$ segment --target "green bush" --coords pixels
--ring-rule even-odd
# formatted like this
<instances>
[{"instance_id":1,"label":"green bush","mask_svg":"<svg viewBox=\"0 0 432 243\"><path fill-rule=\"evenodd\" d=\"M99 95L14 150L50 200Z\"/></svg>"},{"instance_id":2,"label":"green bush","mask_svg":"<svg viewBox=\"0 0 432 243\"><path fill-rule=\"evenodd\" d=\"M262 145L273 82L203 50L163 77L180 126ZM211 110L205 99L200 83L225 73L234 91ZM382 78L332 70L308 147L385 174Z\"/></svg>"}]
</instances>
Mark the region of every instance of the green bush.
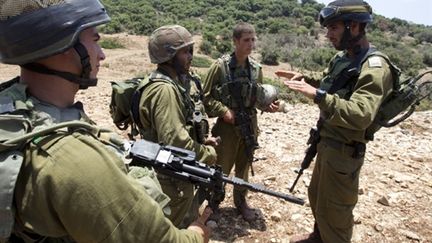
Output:
<instances>
[{"instance_id":1,"label":"green bush","mask_svg":"<svg viewBox=\"0 0 432 243\"><path fill-rule=\"evenodd\" d=\"M191 64L193 67L206 68L210 67L212 63L212 61L211 61L205 57L199 56L194 56Z\"/></svg>"},{"instance_id":2,"label":"green bush","mask_svg":"<svg viewBox=\"0 0 432 243\"><path fill-rule=\"evenodd\" d=\"M104 38L102 38L100 42L99 41L101 47L105 49L116 49L125 48L125 47L118 38L114 38L106 37Z\"/></svg>"}]
</instances>

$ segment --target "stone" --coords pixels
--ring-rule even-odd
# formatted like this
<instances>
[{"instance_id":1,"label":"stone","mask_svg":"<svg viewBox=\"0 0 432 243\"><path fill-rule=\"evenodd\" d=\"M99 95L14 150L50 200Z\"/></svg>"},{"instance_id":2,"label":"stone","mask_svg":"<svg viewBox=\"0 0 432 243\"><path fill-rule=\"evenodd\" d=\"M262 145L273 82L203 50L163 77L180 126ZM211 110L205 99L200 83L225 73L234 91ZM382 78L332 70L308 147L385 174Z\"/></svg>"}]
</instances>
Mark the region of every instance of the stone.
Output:
<instances>
[{"instance_id":1,"label":"stone","mask_svg":"<svg viewBox=\"0 0 432 243\"><path fill-rule=\"evenodd\" d=\"M273 221L278 222L280 222L281 218L281 214L280 213L276 211L277 212L273 212L270 217Z\"/></svg>"},{"instance_id":2,"label":"stone","mask_svg":"<svg viewBox=\"0 0 432 243\"><path fill-rule=\"evenodd\" d=\"M378 200L378 204L379 203L385 206L390 206L390 204L386 196L383 196Z\"/></svg>"}]
</instances>

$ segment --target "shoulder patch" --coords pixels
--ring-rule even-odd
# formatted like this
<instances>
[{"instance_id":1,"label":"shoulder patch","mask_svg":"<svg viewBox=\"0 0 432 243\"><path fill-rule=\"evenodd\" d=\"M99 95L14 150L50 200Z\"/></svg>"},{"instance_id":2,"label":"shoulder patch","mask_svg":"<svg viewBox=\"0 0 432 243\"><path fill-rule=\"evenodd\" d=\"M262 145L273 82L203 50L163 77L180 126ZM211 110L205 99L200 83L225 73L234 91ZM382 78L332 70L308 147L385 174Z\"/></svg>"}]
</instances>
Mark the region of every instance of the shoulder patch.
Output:
<instances>
[{"instance_id":1,"label":"shoulder patch","mask_svg":"<svg viewBox=\"0 0 432 243\"><path fill-rule=\"evenodd\" d=\"M376 56L373 56L369 58L368 61L369 67L382 67L382 62L380 57Z\"/></svg>"}]
</instances>

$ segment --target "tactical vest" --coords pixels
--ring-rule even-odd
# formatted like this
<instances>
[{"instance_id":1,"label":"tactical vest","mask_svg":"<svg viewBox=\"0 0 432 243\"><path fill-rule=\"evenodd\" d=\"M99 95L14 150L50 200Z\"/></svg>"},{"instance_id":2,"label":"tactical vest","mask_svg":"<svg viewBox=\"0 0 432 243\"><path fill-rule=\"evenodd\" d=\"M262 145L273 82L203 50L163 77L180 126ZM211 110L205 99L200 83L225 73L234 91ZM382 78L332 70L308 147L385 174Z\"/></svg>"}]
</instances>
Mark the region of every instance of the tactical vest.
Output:
<instances>
[{"instance_id":1,"label":"tactical vest","mask_svg":"<svg viewBox=\"0 0 432 243\"><path fill-rule=\"evenodd\" d=\"M237 71L233 73L232 70L236 70L236 63L233 54L231 55L225 55L218 59L219 67L222 71L222 77L219 83L213 87L211 93L213 97L217 100L221 102L226 106L234 110L240 107L231 93L229 86L231 82L236 82L241 83L241 87L239 91L243 101L245 108L253 108L255 104L256 98L256 85L258 80L261 67L258 63L254 61L249 57L247 64L247 68Z\"/></svg>"},{"instance_id":2,"label":"tactical vest","mask_svg":"<svg viewBox=\"0 0 432 243\"><path fill-rule=\"evenodd\" d=\"M7 242L14 230L12 237L20 236L26 238L26 242L34 240L48 242L73 242L70 237L66 237L51 239L35 234L28 238L24 231L24 227L14 222L14 190L21 167L24 161L24 153L29 143L36 144L43 139L50 136L55 135L60 131L71 133L78 131L90 134L104 145L108 149L118 155L119 159L123 159L126 151L124 140L109 130L97 128L94 124L85 114L82 109L78 109L80 120L76 120L74 115L68 117L66 113L65 123L61 119L58 123L49 120L47 114L34 109L37 104L33 98L27 96L26 91L26 86L18 83L19 77L7 82L0 85L0 242ZM168 203L166 195L156 192L150 183L148 179L134 176L138 181L145 184L144 189L160 204L163 209ZM145 176L152 173L147 171ZM13 242L14 238L9 239ZM77 113L76 109L73 113ZM156 180L156 187L158 183Z\"/></svg>"},{"instance_id":3,"label":"tactical vest","mask_svg":"<svg viewBox=\"0 0 432 243\"><path fill-rule=\"evenodd\" d=\"M89 120L82 111L82 116L86 122L78 121L64 122L56 124L48 124L48 120L44 120L44 115L35 113L32 110L35 104L33 100L28 98L26 94L26 86L18 83L19 76L11 81L1 84L0 107L0 198L0 242L6 242L12 233L14 225L14 204L13 206L14 190L21 166L24 161L24 150L29 142L35 143L43 137L54 133L59 130L67 128L71 129L75 128L84 129L93 134L99 133L99 129L92 126ZM62 241L68 241L66 238Z\"/></svg>"},{"instance_id":4,"label":"tactical vest","mask_svg":"<svg viewBox=\"0 0 432 243\"><path fill-rule=\"evenodd\" d=\"M323 78L320 84L320 89L328 91L332 86L335 81L339 81L344 79L339 76L343 75L347 75L347 69L354 68L355 74L348 79L344 80L342 86L333 93L336 94L340 97L346 100L349 100L353 92L362 66L370 57L375 56L382 57L388 64L390 68L392 76L393 82L393 90L397 90L399 83L399 77L401 72L399 68L392 63L388 57L384 54L371 47L367 51L360 60L354 60L354 63L348 58L344 55L344 52L340 52L331 60L330 65L331 69L329 70L327 75ZM374 134L377 131L382 127L377 124L373 123L365 130L365 139L370 141L373 140ZM327 117L327 114L321 114L321 117Z\"/></svg>"}]
</instances>

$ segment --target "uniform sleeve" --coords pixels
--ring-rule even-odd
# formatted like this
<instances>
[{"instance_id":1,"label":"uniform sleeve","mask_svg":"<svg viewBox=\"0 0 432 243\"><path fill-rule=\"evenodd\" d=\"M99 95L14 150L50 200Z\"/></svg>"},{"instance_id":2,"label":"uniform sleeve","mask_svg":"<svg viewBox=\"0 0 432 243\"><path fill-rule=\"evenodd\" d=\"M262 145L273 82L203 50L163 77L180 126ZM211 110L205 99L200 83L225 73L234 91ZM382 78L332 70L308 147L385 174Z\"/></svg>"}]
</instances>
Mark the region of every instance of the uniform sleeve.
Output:
<instances>
[{"instance_id":1,"label":"uniform sleeve","mask_svg":"<svg viewBox=\"0 0 432 243\"><path fill-rule=\"evenodd\" d=\"M204 103L207 114L211 117L222 117L228 111L228 107L227 107L219 101L214 98L211 93L213 88L217 85L221 83L222 75L222 71L220 67L219 61L215 61L209 69L203 83L204 99Z\"/></svg>"},{"instance_id":2,"label":"uniform sleeve","mask_svg":"<svg viewBox=\"0 0 432 243\"><path fill-rule=\"evenodd\" d=\"M78 242L203 242L202 236L192 231L176 229L169 220L165 218L157 203L153 200L128 177L121 168L122 161L92 137L83 135L77 137L69 136L62 139L43 153L39 150L33 152L31 162L20 175L19 182L25 185L24 190L19 186L16 194L18 214L24 225L40 235L55 237L69 236Z\"/></svg>"},{"instance_id":3,"label":"uniform sleeve","mask_svg":"<svg viewBox=\"0 0 432 243\"><path fill-rule=\"evenodd\" d=\"M211 146L203 145L192 139L187 130L185 116L180 105L182 101L180 96L172 85L161 82L158 82L146 88L146 97L141 108L143 114L148 114L147 118L150 125L156 131L158 142L190 150L195 152L198 160L205 163L210 164L214 163L216 159L216 150Z\"/></svg>"},{"instance_id":4,"label":"uniform sleeve","mask_svg":"<svg viewBox=\"0 0 432 243\"><path fill-rule=\"evenodd\" d=\"M303 74L304 77L306 82L316 88L318 88L320 85L320 83L324 76L327 71L327 68L324 72L320 72L308 71L304 73Z\"/></svg>"},{"instance_id":5,"label":"uniform sleeve","mask_svg":"<svg viewBox=\"0 0 432 243\"><path fill-rule=\"evenodd\" d=\"M383 58L379 57L382 66L374 67L370 67L367 61L363 64L359 78L354 88L354 92L349 100L345 100L337 95L331 95L327 94L324 100L319 105L320 109L325 112L327 118L326 122L332 125L339 126L355 130L365 130L372 122L381 104L384 99L392 89L392 78L389 66Z\"/></svg>"}]
</instances>

